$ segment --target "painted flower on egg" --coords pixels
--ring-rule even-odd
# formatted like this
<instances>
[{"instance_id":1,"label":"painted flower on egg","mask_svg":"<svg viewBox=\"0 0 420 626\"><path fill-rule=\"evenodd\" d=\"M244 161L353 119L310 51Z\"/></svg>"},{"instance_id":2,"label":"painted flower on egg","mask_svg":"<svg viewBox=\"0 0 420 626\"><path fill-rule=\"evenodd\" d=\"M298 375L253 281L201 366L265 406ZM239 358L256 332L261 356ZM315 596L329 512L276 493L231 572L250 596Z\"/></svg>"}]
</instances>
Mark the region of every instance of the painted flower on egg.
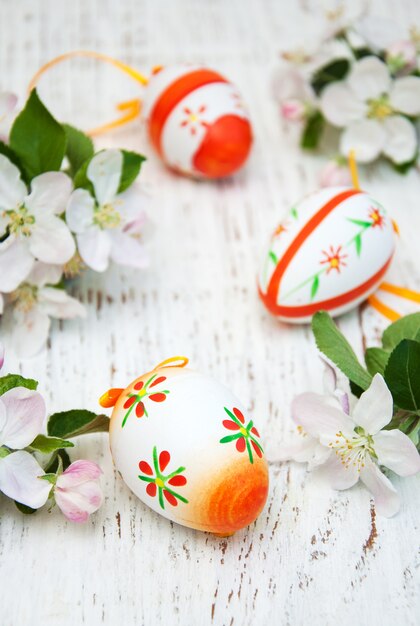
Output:
<instances>
[{"instance_id":1,"label":"painted flower on egg","mask_svg":"<svg viewBox=\"0 0 420 626\"><path fill-rule=\"evenodd\" d=\"M137 477L141 480L147 483L146 490L147 494L151 497L158 495L159 504L163 510L165 507L165 499L171 506L178 506L178 500L187 504L188 500L184 497L172 489L172 487L181 487L187 484L187 478L182 474L185 470L185 467L180 467L174 471L166 475L162 474L170 463L171 456L169 452L164 450L158 456L157 447L153 447L153 469L148 462L143 460L139 462L139 468L142 473Z\"/></svg>"},{"instance_id":2,"label":"painted flower on egg","mask_svg":"<svg viewBox=\"0 0 420 626\"><path fill-rule=\"evenodd\" d=\"M258 430L254 427L252 419L245 426L245 419L243 414L238 408L233 408L231 411L224 406L224 409L230 419L222 421L223 425L227 430L236 431L235 434L228 435L220 439L220 443L228 443L236 440L236 449L241 453L247 450L250 463L253 463L253 450L261 459L263 452L263 450L256 438L260 436Z\"/></svg>"},{"instance_id":3,"label":"painted flower on egg","mask_svg":"<svg viewBox=\"0 0 420 626\"><path fill-rule=\"evenodd\" d=\"M134 407L136 415L139 419L144 416L148 417L148 413L144 402L146 398L158 403L165 401L167 394L170 394L169 390L157 390L154 388L166 380L166 376L159 376L158 378L156 373L145 382L141 381L137 382L133 387L134 393L129 394L128 398L123 406L127 411L122 422L122 426L123 428L128 418Z\"/></svg>"}]
</instances>

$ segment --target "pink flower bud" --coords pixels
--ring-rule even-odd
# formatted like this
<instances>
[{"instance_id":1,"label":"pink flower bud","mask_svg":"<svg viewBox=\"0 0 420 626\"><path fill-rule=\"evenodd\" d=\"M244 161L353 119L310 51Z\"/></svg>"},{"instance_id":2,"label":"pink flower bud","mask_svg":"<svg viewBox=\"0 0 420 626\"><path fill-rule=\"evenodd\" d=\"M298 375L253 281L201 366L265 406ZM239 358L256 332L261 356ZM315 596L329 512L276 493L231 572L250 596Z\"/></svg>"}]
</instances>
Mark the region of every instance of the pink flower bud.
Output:
<instances>
[{"instance_id":1,"label":"pink flower bud","mask_svg":"<svg viewBox=\"0 0 420 626\"><path fill-rule=\"evenodd\" d=\"M320 173L319 180L321 187L344 186L352 186L351 175L347 163L340 160L338 161L334 159L328 162L327 163Z\"/></svg>"},{"instance_id":2,"label":"pink flower bud","mask_svg":"<svg viewBox=\"0 0 420 626\"><path fill-rule=\"evenodd\" d=\"M411 40L402 40L393 43L386 49L386 60L392 72L397 73L405 73L410 71L416 67L416 46Z\"/></svg>"},{"instance_id":3,"label":"pink flower bud","mask_svg":"<svg viewBox=\"0 0 420 626\"><path fill-rule=\"evenodd\" d=\"M103 497L102 491L98 479L103 472L96 463L84 460L78 460L70 465L57 479L54 493L56 502L63 513L69 520L76 522L84 522L88 520L90 514L98 510L102 503Z\"/></svg>"},{"instance_id":4,"label":"pink flower bud","mask_svg":"<svg viewBox=\"0 0 420 626\"><path fill-rule=\"evenodd\" d=\"M281 105L281 113L283 117L287 120L292 121L300 121L304 119L306 110L305 104L301 101L294 99L290 99L282 102Z\"/></svg>"}]
</instances>

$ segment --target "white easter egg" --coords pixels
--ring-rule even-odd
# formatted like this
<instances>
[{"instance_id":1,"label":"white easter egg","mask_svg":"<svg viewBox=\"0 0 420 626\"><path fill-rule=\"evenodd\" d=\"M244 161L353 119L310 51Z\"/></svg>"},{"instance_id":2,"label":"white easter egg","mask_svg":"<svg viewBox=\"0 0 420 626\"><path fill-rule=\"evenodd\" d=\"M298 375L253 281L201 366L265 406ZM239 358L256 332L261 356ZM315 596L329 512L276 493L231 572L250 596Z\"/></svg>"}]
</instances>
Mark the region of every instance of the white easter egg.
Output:
<instances>
[{"instance_id":1,"label":"white easter egg","mask_svg":"<svg viewBox=\"0 0 420 626\"><path fill-rule=\"evenodd\" d=\"M307 196L291 210L288 216L278 227L272 236L269 247L264 257L259 276L259 294L264 304L271 313L280 319L293 323L308 322L317 310L327 310L334 317L355 307L370 296L378 287L391 263L395 248L395 235L393 222L383 207L367 193L357 189L347 188L325 188Z\"/></svg>"},{"instance_id":2,"label":"white easter egg","mask_svg":"<svg viewBox=\"0 0 420 626\"><path fill-rule=\"evenodd\" d=\"M254 521L264 507L268 490L268 471L258 430L245 408L231 391L210 377L184 367L186 359L176 366L160 366L133 381L125 390L110 390L101 399L102 406L114 406L110 424L110 446L115 465L128 487L146 504L161 515L182 525L226 536Z\"/></svg>"},{"instance_id":3,"label":"white easter egg","mask_svg":"<svg viewBox=\"0 0 420 626\"><path fill-rule=\"evenodd\" d=\"M143 112L148 126L150 141L164 162L171 168L181 173L195 177L216 178L227 176L233 173L243 165L247 158L252 144L252 130L248 114L241 97L235 86L215 71L200 67L175 66L166 68L159 68L152 76L146 90L143 105Z\"/></svg>"}]
</instances>

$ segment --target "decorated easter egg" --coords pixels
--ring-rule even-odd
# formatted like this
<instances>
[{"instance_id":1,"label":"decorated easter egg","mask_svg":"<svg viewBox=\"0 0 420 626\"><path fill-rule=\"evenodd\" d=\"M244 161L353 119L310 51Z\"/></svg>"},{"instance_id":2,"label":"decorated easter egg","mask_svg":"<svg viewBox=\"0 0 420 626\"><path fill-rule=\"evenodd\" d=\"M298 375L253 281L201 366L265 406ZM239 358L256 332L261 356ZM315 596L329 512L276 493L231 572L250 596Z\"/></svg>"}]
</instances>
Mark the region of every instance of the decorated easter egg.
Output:
<instances>
[{"instance_id":1,"label":"decorated easter egg","mask_svg":"<svg viewBox=\"0 0 420 626\"><path fill-rule=\"evenodd\" d=\"M382 206L367 193L354 188L325 188L309 195L292 208L286 219L280 224L272 235L268 249L264 257L259 276L259 294L267 309L278 318L290 322L308 322L317 310L327 310L334 316L348 311L370 296L378 287L391 263L395 247L394 224Z\"/></svg>"},{"instance_id":2,"label":"decorated easter egg","mask_svg":"<svg viewBox=\"0 0 420 626\"><path fill-rule=\"evenodd\" d=\"M233 84L217 72L201 67L174 66L166 68L159 68L152 76L147 87L143 103L143 114L146 120L151 142L157 152L167 165L178 172L196 177L209 178L217 178L231 175L244 164L249 154L252 142L252 131L249 117L239 93Z\"/></svg>"},{"instance_id":3,"label":"decorated easter egg","mask_svg":"<svg viewBox=\"0 0 420 626\"><path fill-rule=\"evenodd\" d=\"M264 507L268 490L268 471L258 430L245 408L229 390L211 378L185 367L188 360L182 356L164 362L152 371L137 378L125 389L111 389L99 399L102 406L114 406L109 429L111 451L115 465L128 487L146 504L165 517L185 526L222 535L229 535L253 522Z\"/></svg>"}]
</instances>

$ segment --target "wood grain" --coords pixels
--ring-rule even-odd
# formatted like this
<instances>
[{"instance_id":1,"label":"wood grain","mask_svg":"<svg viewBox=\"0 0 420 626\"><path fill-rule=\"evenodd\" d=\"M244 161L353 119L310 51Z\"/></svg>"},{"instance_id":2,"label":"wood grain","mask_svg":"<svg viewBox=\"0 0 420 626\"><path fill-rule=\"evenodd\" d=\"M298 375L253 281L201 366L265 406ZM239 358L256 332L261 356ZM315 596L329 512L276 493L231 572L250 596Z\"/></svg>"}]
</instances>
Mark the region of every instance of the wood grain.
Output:
<instances>
[{"instance_id":1,"label":"wood grain","mask_svg":"<svg viewBox=\"0 0 420 626\"><path fill-rule=\"evenodd\" d=\"M414 625L418 618L418 513L420 501L418 478L394 479L404 501L400 514L390 521L377 517L368 493L362 487L339 493L328 490L298 465L275 463L276 448L290 432L289 407L293 395L306 389L320 389L322 373L311 333L307 327L288 328L269 317L258 302L255 281L260 255L271 230L294 201L317 186L316 178L324 157L303 155L295 145L295 131L283 125L270 95L270 80L280 46L299 28L298 5L307 10L309 2L291 3L284 0L178 0L170 2L147 0L44 0L40 2L0 0L1 86L22 93L39 65L62 51L85 47L114 55L146 72L154 65L182 61L203 62L225 73L238 84L251 111L257 141L248 167L231 180L215 183L198 183L169 174L150 151L141 123L100 139L99 145L125 147L145 151L149 157L141 178L143 189L150 195L151 237L151 266L144 273L114 269L101 276L86 274L71 290L87 305L88 319L54 324L48 349L34 359L19 364L9 353L5 368L38 377L51 411L81 406L96 410L98 397L110 386L121 386L171 354L188 354L193 366L229 385L256 416L271 456L271 488L267 507L254 525L224 540L174 525L156 515L134 497L113 470L106 436L95 435L78 442L77 456L98 460L104 470L105 506L83 527L66 522L57 510L41 512L30 518L22 517L5 498L1 499L0 548L0 621L3 626L27 624L60 626L78 624L213 625L292 626ZM116 101L134 96L139 88L110 69L85 60L68 63L43 80L39 93L61 118L85 128L110 118ZM420 223L418 172L401 177L382 165L361 171L362 185L393 212L401 228L401 247L392 271L397 281L419 290L418 242ZM374 345L385 322L367 307L340 319L340 325L360 355L363 345ZM372 12L392 16L397 22L420 22L419 4L414 0L372 2Z\"/></svg>"}]
</instances>

